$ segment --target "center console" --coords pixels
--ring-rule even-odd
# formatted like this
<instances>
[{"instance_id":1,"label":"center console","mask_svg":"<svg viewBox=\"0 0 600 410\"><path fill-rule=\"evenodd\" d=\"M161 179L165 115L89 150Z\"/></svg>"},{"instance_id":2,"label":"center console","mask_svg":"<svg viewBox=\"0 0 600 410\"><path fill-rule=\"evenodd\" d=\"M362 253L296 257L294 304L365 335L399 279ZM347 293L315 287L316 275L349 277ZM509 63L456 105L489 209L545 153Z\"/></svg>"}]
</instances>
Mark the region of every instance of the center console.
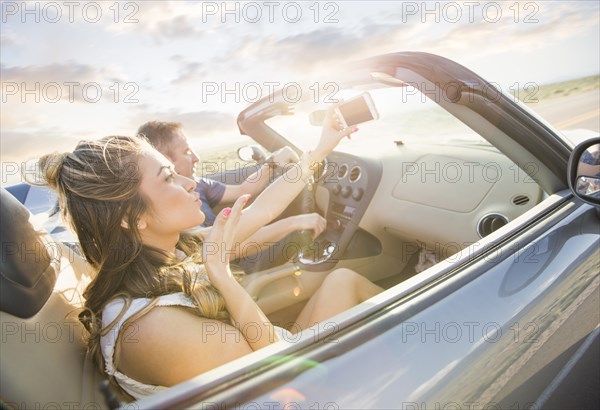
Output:
<instances>
[{"instance_id":1,"label":"center console","mask_svg":"<svg viewBox=\"0 0 600 410\"><path fill-rule=\"evenodd\" d=\"M328 166L318 183L329 191L329 202L326 215L327 223L327 228L316 240L312 245L304 249L299 256L298 262L308 270L323 270L328 269L339 260L375 255L381 251L381 243L373 236L358 227L359 223L367 208L381 178L381 164L376 160L361 158L348 154L335 152L328 157Z\"/></svg>"}]
</instances>

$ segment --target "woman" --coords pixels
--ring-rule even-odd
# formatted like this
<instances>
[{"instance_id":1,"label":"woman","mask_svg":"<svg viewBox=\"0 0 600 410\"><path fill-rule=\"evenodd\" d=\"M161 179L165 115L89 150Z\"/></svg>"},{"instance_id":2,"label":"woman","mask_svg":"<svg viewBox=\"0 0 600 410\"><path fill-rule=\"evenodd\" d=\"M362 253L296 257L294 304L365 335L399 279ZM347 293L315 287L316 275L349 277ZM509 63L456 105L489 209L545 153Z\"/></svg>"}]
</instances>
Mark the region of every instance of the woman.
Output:
<instances>
[{"instance_id":1,"label":"woman","mask_svg":"<svg viewBox=\"0 0 600 410\"><path fill-rule=\"evenodd\" d=\"M228 261L236 256L235 248L260 227L246 221L241 229L236 229L249 196L240 197L232 207L222 210L204 241L181 232L204 221L193 180L175 173L172 164L144 140L133 137L109 137L101 140L80 142L73 153L47 155L40 159L40 167L48 185L57 190L65 218L76 232L85 256L97 274L85 291L85 309L79 316L89 333L87 340L88 349L98 366L120 387L132 397L139 398L170 386L280 340L286 332L273 326L231 272ZM347 268L331 272L296 320L296 329L303 329L343 311L369 298L383 290ZM328 118L316 150L305 153L297 167L274 182L265 192L276 192L280 202L288 203L298 194L310 176L310 163L324 159L341 139L357 129L341 129L339 124ZM262 204L257 200L250 208ZM244 214L253 215L249 208Z\"/></svg>"}]
</instances>

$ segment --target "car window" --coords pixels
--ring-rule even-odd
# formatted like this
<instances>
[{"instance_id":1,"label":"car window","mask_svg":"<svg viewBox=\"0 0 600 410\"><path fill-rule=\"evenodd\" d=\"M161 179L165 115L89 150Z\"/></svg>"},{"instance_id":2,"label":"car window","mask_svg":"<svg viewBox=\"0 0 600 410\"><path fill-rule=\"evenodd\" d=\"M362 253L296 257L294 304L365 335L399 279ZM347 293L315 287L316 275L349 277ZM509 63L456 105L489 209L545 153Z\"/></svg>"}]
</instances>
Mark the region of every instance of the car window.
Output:
<instances>
[{"instance_id":1,"label":"car window","mask_svg":"<svg viewBox=\"0 0 600 410\"><path fill-rule=\"evenodd\" d=\"M460 140L465 140L476 143L488 144L481 136L445 110L435 101L439 96L432 96L434 100L430 99L413 87L389 87L372 89L368 90L380 115L379 119L357 125L360 131L356 135L356 139L360 142L368 141L370 145L378 141L384 142L393 141L437 143ZM348 99L362 92L362 90L341 89L337 93L325 96L316 103L313 95L309 101L294 105L294 116L276 116L267 120L267 124L293 144L304 150L315 146L320 134L320 127L311 124L310 119L311 113L318 109L327 109L334 102ZM352 144L345 140L339 146L342 150Z\"/></svg>"}]
</instances>

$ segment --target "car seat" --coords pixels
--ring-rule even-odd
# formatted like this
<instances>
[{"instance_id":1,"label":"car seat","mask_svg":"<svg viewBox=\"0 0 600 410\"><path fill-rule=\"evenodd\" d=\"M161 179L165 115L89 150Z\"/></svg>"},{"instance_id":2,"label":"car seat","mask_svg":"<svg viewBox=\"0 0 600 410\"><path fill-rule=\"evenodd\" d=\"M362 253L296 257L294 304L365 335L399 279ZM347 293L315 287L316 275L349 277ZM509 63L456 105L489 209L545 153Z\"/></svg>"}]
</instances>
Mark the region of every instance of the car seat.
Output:
<instances>
[{"instance_id":1,"label":"car seat","mask_svg":"<svg viewBox=\"0 0 600 410\"><path fill-rule=\"evenodd\" d=\"M70 248L51 239L47 232L35 228L30 221L30 212L4 188L0 188L0 220L1 242L0 281L0 324L1 328L0 397L2 406L16 409L51 408L89 408L98 409L107 407L99 385L105 379L86 356L82 338L85 330L77 318L78 310L82 305L82 292L91 278L91 270L86 262Z\"/></svg>"}]
</instances>

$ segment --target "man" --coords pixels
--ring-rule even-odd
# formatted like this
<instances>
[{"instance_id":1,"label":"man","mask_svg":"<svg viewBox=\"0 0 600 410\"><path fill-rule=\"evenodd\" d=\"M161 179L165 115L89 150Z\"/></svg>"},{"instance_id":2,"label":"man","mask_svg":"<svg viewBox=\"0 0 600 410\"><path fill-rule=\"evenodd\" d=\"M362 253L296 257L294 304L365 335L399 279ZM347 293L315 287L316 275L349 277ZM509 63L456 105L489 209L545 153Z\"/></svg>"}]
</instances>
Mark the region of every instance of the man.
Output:
<instances>
[{"instance_id":1,"label":"man","mask_svg":"<svg viewBox=\"0 0 600 410\"><path fill-rule=\"evenodd\" d=\"M144 124L138 129L138 135L143 134L155 148L173 162L176 173L194 179L199 158L190 146L180 123L152 121ZM197 179L197 191L203 204L202 209L206 216L204 226L212 226L215 216L212 210L216 205L230 203L244 194L251 194L252 198L256 198L268 184L270 173L270 165L266 163L254 173L246 178L244 182L238 185L227 185L215 180L204 178ZM298 155L287 146L271 155L269 161L283 165L298 161Z\"/></svg>"},{"instance_id":2,"label":"man","mask_svg":"<svg viewBox=\"0 0 600 410\"><path fill-rule=\"evenodd\" d=\"M261 166L256 172L247 177L245 181L238 185L230 185L206 178L195 179L195 170L199 158L189 144L180 123L152 121L146 123L139 127L138 134L146 137L152 145L172 162L177 173L196 180L197 184L196 191L199 192L202 203L202 210L207 217L203 226L211 226L216 218L212 208L217 205L229 203L245 194L251 194L254 199L267 187L271 170L269 163L276 163L282 165L299 161L296 153L288 147L284 147L271 155L269 161ZM274 209L264 210L253 209L254 215L247 214L242 217L240 230L244 229L243 222L244 218L259 218L263 221L265 226L259 230L240 245L242 249L241 256L248 256L266 249L292 232L304 230L313 230L313 237L318 236L326 227L326 220L316 213L292 216L266 226L290 204L278 204ZM281 256L269 251L269 265L277 260L281 263ZM272 202L278 202L275 193L269 192L267 198L272 198Z\"/></svg>"}]
</instances>

